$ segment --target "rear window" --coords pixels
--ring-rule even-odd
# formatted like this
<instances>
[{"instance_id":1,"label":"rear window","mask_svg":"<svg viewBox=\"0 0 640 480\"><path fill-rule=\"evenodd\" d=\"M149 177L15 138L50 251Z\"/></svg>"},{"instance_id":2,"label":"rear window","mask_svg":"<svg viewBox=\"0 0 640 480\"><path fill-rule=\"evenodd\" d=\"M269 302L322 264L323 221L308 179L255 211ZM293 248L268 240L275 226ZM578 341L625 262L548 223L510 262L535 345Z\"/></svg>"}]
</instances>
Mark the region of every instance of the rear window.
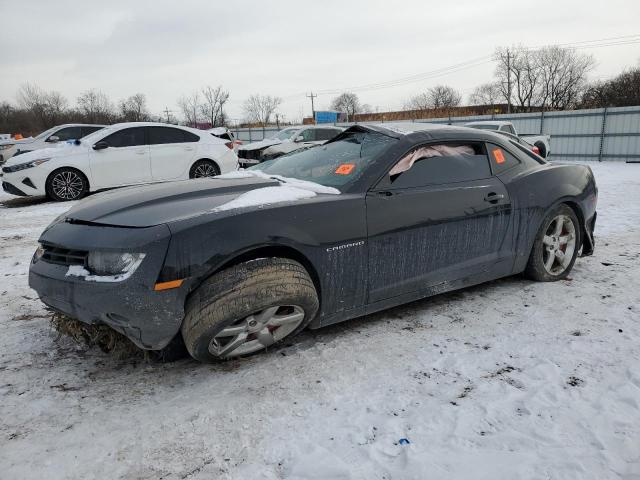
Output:
<instances>
[{"instance_id":1,"label":"rear window","mask_svg":"<svg viewBox=\"0 0 640 480\"><path fill-rule=\"evenodd\" d=\"M499 174L521 163L520 160L506 150L494 144L488 144L489 155L491 160L491 166L495 175Z\"/></svg>"}]
</instances>

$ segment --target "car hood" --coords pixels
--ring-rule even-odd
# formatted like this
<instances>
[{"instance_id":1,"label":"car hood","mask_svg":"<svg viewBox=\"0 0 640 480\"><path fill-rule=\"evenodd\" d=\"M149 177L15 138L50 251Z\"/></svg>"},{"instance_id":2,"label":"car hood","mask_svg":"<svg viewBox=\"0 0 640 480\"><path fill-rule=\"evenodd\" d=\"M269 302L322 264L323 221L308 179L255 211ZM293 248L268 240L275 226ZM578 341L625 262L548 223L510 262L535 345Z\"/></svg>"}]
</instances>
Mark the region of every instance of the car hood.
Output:
<instances>
[{"instance_id":1,"label":"car hood","mask_svg":"<svg viewBox=\"0 0 640 480\"><path fill-rule=\"evenodd\" d=\"M340 194L339 190L314 183L288 178L284 184L276 178L284 177L271 177L261 172L250 173L242 171L226 174L218 177L132 187L104 192L83 200L54 222L65 221L76 223L144 228L173 222L205 214L216 215L228 215L230 211L241 209L256 209L268 204L293 201L304 198L309 198L319 194ZM264 189L257 195L254 191Z\"/></svg>"},{"instance_id":2,"label":"car hood","mask_svg":"<svg viewBox=\"0 0 640 480\"><path fill-rule=\"evenodd\" d=\"M83 153L87 152L88 148L82 145L83 144L78 145L71 143L61 143L53 147L38 149L26 152L8 159L5 166L8 166L25 163L30 161L45 158L53 158L62 157L74 154Z\"/></svg>"},{"instance_id":3,"label":"car hood","mask_svg":"<svg viewBox=\"0 0 640 480\"><path fill-rule=\"evenodd\" d=\"M262 149L273 145L277 145L289 141L287 140L283 141L278 139L263 139L263 140L239 147L239 150L244 150L246 151Z\"/></svg>"}]
</instances>

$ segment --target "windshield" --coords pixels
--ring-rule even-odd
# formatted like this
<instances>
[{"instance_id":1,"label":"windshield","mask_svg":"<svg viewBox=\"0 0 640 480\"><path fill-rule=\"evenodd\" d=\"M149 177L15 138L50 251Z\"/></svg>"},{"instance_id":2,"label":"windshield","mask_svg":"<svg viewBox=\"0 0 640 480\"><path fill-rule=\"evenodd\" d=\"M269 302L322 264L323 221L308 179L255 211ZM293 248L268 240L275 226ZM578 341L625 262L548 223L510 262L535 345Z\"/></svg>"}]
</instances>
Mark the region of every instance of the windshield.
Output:
<instances>
[{"instance_id":1,"label":"windshield","mask_svg":"<svg viewBox=\"0 0 640 480\"><path fill-rule=\"evenodd\" d=\"M468 127L477 129L490 130L498 130L498 125L492 124L479 124L475 125L468 125Z\"/></svg>"},{"instance_id":2,"label":"windshield","mask_svg":"<svg viewBox=\"0 0 640 480\"><path fill-rule=\"evenodd\" d=\"M37 135L35 138L37 140L43 139L49 137L59 127L53 127Z\"/></svg>"},{"instance_id":3,"label":"windshield","mask_svg":"<svg viewBox=\"0 0 640 480\"><path fill-rule=\"evenodd\" d=\"M114 126L109 126L111 127L106 127L96 131L82 138L81 142L86 144L90 144L94 143L100 139L105 137L114 130Z\"/></svg>"},{"instance_id":4,"label":"windshield","mask_svg":"<svg viewBox=\"0 0 640 480\"><path fill-rule=\"evenodd\" d=\"M293 152L273 160L267 161L250 168L250 170L260 170L268 174L277 175L315 182L329 187L341 187L359 178L365 170L368 163L398 140L375 132L355 132L348 133L338 140L330 143L305 150Z\"/></svg>"},{"instance_id":5,"label":"windshield","mask_svg":"<svg viewBox=\"0 0 640 480\"><path fill-rule=\"evenodd\" d=\"M276 140L285 140L290 138L295 132L299 130L298 128L287 128L289 129L285 129L278 132L270 138Z\"/></svg>"}]
</instances>

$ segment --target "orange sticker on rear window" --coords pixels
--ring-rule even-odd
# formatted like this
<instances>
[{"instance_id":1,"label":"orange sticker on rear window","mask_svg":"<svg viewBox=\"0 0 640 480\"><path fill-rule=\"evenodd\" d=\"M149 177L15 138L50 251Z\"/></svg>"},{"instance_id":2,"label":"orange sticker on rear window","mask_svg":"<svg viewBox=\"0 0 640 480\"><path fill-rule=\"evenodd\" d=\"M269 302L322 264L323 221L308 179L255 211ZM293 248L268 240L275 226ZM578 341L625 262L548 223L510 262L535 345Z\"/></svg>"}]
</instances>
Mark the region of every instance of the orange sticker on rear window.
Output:
<instances>
[{"instance_id":1,"label":"orange sticker on rear window","mask_svg":"<svg viewBox=\"0 0 640 480\"><path fill-rule=\"evenodd\" d=\"M505 162L505 158L503 153L501 149L495 148L492 152L492 153L497 164L501 164Z\"/></svg>"},{"instance_id":2,"label":"orange sticker on rear window","mask_svg":"<svg viewBox=\"0 0 640 480\"><path fill-rule=\"evenodd\" d=\"M344 163L346 164L341 164L335 171L336 174L347 175L351 174L355 167L355 164L349 163Z\"/></svg>"}]
</instances>

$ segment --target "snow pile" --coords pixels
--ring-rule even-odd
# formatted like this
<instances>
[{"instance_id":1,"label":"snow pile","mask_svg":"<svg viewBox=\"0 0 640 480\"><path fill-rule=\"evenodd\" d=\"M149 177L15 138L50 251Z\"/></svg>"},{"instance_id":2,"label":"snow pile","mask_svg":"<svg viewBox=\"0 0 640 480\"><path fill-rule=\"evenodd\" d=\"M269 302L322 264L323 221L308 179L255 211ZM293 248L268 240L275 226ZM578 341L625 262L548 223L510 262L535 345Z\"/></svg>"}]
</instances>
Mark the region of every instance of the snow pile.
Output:
<instances>
[{"instance_id":1,"label":"snow pile","mask_svg":"<svg viewBox=\"0 0 640 480\"><path fill-rule=\"evenodd\" d=\"M243 171L236 171L221 175L215 178L230 179L242 179L255 177L283 182L280 186L258 188L242 194L233 200L227 203L213 209L214 212L224 211L242 208L269 205L277 203L290 202L314 197L318 194L329 194L336 195L341 193L338 189L326 186L313 182L275 175L270 175L258 170L245 170Z\"/></svg>"},{"instance_id":2,"label":"snow pile","mask_svg":"<svg viewBox=\"0 0 640 480\"><path fill-rule=\"evenodd\" d=\"M276 203L289 202L315 197L316 193L312 191L284 185L282 186L268 187L252 190L241 195L235 199L212 210L217 212L249 207L268 205Z\"/></svg>"}]
</instances>

